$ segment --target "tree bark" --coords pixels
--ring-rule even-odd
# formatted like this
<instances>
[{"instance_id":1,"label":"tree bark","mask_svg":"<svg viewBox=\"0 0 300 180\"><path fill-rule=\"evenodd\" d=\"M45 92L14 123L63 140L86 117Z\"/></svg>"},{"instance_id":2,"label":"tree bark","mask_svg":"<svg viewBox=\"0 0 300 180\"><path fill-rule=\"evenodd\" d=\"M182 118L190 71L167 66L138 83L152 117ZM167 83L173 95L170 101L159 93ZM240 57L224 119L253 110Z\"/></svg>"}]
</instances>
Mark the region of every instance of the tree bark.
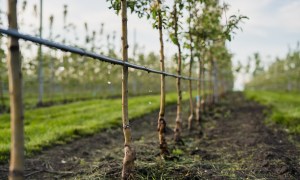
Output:
<instances>
[{"instance_id":1,"label":"tree bark","mask_svg":"<svg viewBox=\"0 0 300 180\"><path fill-rule=\"evenodd\" d=\"M214 95L213 80L213 59L212 61L211 57L212 59L211 52L209 58L210 58L209 61L210 65L209 63L210 66L209 71L209 92L210 90L209 97L209 106L212 106L214 104L214 100L213 95Z\"/></svg>"},{"instance_id":2,"label":"tree bark","mask_svg":"<svg viewBox=\"0 0 300 180\"><path fill-rule=\"evenodd\" d=\"M202 74L201 74L203 70L202 66L202 62L200 56L199 57L199 61L198 59L199 65L198 77L199 81L197 83L197 93L198 97L196 107L196 119L199 125L201 122L201 101L203 97L201 93L201 89L202 85L201 87L203 80L200 78L202 78Z\"/></svg>"},{"instance_id":3,"label":"tree bark","mask_svg":"<svg viewBox=\"0 0 300 180\"><path fill-rule=\"evenodd\" d=\"M51 101L53 101L53 100L55 89L54 85L55 87L54 80L55 76L54 59L55 58L57 57L56 53L58 52L56 50L55 53L54 57L50 50L49 54L50 56L50 91ZM53 29L54 17L52 16L50 16L49 31L49 40L52 41Z\"/></svg>"},{"instance_id":4,"label":"tree bark","mask_svg":"<svg viewBox=\"0 0 300 180\"><path fill-rule=\"evenodd\" d=\"M174 130L174 139L176 143L182 142L181 138L182 126L182 115L181 106L182 98L181 83L181 79L179 78L176 79L177 91L177 109L176 120L176 124ZM176 42L177 42L178 53L177 72L178 76L181 76L181 48L178 37L178 17L176 3L175 1L174 6L174 25Z\"/></svg>"},{"instance_id":5,"label":"tree bark","mask_svg":"<svg viewBox=\"0 0 300 180\"><path fill-rule=\"evenodd\" d=\"M22 80L21 63L19 46L18 39L11 37L10 36L8 44L8 53L7 62L8 66L9 88L10 95L11 123L11 153L10 157L9 180L19 180L24 179L24 128L23 121L24 117L23 115L22 92ZM16 31L18 27L17 20L17 0L8 0L8 16L9 28L16 29Z\"/></svg>"},{"instance_id":6,"label":"tree bark","mask_svg":"<svg viewBox=\"0 0 300 180\"><path fill-rule=\"evenodd\" d=\"M168 147L167 144L165 136L166 128L167 125L165 119L165 100L166 96L165 91L166 87L165 86L165 75L161 75L161 85L160 89L161 93L160 100L160 108L158 120L158 127L157 127L159 139L160 152L161 156L169 155ZM158 26L159 30L160 50L160 69L161 71L165 71L164 58L164 45L162 27L163 29L162 22L162 18L161 9L159 9L158 12ZM161 4L161 0L157 0L160 6Z\"/></svg>"},{"instance_id":7,"label":"tree bark","mask_svg":"<svg viewBox=\"0 0 300 180\"><path fill-rule=\"evenodd\" d=\"M194 58L193 49L193 43L192 28L191 24L192 16L191 7L191 3L189 3L189 8L190 6L189 13L190 18L189 25L189 30L190 48L190 57L189 72L189 76L191 79L192 75L192 70ZM188 130L190 130L192 129L192 125L194 118L194 106L192 90L192 80L189 80L189 98L190 114L188 120ZM200 78L199 79L200 81Z\"/></svg>"},{"instance_id":8,"label":"tree bark","mask_svg":"<svg viewBox=\"0 0 300 180\"><path fill-rule=\"evenodd\" d=\"M50 91L51 91L50 93L51 97L51 101L54 101L53 97L55 97L55 85L54 81L55 75L54 60L54 59L51 53L49 53L50 55L50 59L51 57L50 62L50 73L51 71L50 80ZM56 54L56 52L54 53ZM54 56L56 57L56 55Z\"/></svg>"},{"instance_id":9,"label":"tree bark","mask_svg":"<svg viewBox=\"0 0 300 180\"><path fill-rule=\"evenodd\" d=\"M176 81L177 87L177 95L178 93L177 100L177 108L176 121L176 125L174 131L174 139L176 143L183 141L181 140L182 124L182 106L181 108L182 100L182 96L181 83L181 79L179 78L178 77ZM181 48L179 44L178 47L178 63L177 72L180 77L181 75Z\"/></svg>"},{"instance_id":10,"label":"tree bark","mask_svg":"<svg viewBox=\"0 0 300 180\"><path fill-rule=\"evenodd\" d=\"M43 77L43 67L42 50L42 45L39 45L38 54L39 63L38 66L38 74L39 88L38 105L42 105L43 101L44 88ZM42 21L43 5L43 0L40 0L40 22L39 33L40 38L42 38Z\"/></svg>"},{"instance_id":11,"label":"tree bark","mask_svg":"<svg viewBox=\"0 0 300 180\"><path fill-rule=\"evenodd\" d=\"M127 66L123 66L122 77L122 114L123 130L125 142L124 147L124 153L125 153L123 161L122 178L123 179L129 179L129 178L132 174L132 172L134 168L134 161L136 158L136 154L134 149L132 145L131 129L130 128L128 116L128 68ZM128 52L127 21L127 1L125 0L121 0L122 20L122 49L123 61L126 62L128 61Z\"/></svg>"},{"instance_id":12,"label":"tree bark","mask_svg":"<svg viewBox=\"0 0 300 180\"><path fill-rule=\"evenodd\" d=\"M200 66L201 66L202 82L201 80L202 86L201 84L202 88L202 92L201 90L202 95L201 96L201 100L199 100L201 104L201 112L204 113L205 113L206 101L206 93L207 95L206 88L206 82L207 84L205 73L206 69L205 71L205 53L204 51L202 58L203 56L202 61L202 62Z\"/></svg>"}]
</instances>

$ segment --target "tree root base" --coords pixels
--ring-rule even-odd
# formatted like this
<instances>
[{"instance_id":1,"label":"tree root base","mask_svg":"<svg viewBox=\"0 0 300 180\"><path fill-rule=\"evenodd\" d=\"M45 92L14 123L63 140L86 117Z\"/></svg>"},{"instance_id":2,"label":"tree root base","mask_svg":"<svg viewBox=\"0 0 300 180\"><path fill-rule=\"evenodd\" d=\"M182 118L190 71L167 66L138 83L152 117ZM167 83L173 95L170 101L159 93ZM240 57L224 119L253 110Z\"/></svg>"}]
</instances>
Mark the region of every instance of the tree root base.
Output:
<instances>
[{"instance_id":1,"label":"tree root base","mask_svg":"<svg viewBox=\"0 0 300 180\"><path fill-rule=\"evenodd\" d=\"M124 149L125 156L124 157L123 161L122 178L124 180L130 179L130 178L132 175L132 173L134 169L134 162L136 158L136 153L133 147L132 147L128 145L126 145Z\"/></svg>"}]
</instances>

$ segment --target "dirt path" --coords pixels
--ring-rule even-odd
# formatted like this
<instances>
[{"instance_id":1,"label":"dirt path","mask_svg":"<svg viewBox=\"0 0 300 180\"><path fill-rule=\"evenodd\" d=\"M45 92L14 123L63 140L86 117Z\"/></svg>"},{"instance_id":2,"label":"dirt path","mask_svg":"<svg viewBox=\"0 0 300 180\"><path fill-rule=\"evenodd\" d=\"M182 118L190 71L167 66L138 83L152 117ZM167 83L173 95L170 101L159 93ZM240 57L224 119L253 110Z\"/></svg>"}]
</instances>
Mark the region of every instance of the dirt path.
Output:
<instances>
[{"instance_id":1,"label":"dirt path","mask_svg":"<svg viewBox=\"0 0 300 180\"><path fill-rule=\"evenodd\" d=\"M181 146L177 146L172 143L172 129L168 129L169 148L172 150L172 160L163 160L157 156L158 151L156 125L157 112L152 113L136 120L132 123L135 145L137 152L135 179L257 179L300 179L300 151L291 141L290 136L272 127L267 127L263 124L265 108L253 102L246 101L240 93L235 93L230 95L204 117L204 135L199 133L199 129L196 123L194 131L190 133L186 132L183 134L185 145ZM27 179L120 179L121 164L123 155L122 147L123 145L123 136L121 128L108 130L90 137L83 138L75 141L69 144L57 146L44 151L44 152L26 161L26 173ZM166 118L172 128L175 120L175 105L167 108L167 113ZM6 178L7 165L0 165L0 179ZM299 140L294 143L300 144L299 138L295 138ZM188 110L187 104L184 113ZM186 113L183 117L187 117Z\"/></svg>"}]
</instances>

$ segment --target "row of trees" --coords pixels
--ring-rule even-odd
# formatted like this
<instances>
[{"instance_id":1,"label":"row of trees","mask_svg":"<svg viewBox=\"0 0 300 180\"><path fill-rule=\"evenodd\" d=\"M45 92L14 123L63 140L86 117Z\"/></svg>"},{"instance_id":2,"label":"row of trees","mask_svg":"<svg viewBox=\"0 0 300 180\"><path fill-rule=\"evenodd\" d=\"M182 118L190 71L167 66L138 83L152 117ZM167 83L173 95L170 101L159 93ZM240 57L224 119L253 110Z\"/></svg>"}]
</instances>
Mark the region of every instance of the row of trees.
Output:
<instances>
[{"instance_id":1,"label":"row of trees","mask_svg":"<svg viewBox=\"0 0 300 180\"><path fill-rule=\"evenodd\" d=\"M31 107L37 104L46 104L50 102L112 96L118 95L118 89L122 86L118 83L121 78L121 68L105 63L91 61L90 59L75 54L65 53L44 47L42 55L39 47L29 42L25 42L21 41L22 61L23 82L25 103L26 107ZM62 13L64 25L59 31L53 28L59 17L52 15L49 16L47 24L49 34L43 34L47 39L68 44L111 57L121 59L120 49L116 40L118 38L115 31L111 32L105 30L105 24L99 23L99 29L91 29L89 24L83 23L85 34L83 39L60 35L62 31L65 34L78 34L78 25L68 21L68 6L64 5ZM148 77L144 73L137 71L132 71L132 81L129 81L130 95L154 93L159 92L158 83L153 76ZM8 54L5 50L5 46L7 38L0 36L0 43L0 112L6 112L8 108L8 93L7 68L5 58ZM152 52L148 53L144 53L143 48L134 42L130 60L148 67L158 69L160 65L156 61L158 54ZM27 22L23 20L22 15L28 13L36 14L34 20L38 21L38 15L40 11L37 5L33 5L33 8L28 7L27 1L23 1L21 8L18 12L20 19L19 29L30 29L37 37L39 34L39 28L35 26L33 22ZM166 65L166 71L175 72L175 65L172 63L174 58L170 58ZM176 86L172 83L168 83L167 88L169 92ZM0 21L1 25L6 25L3 21L3 14L0 14ZM146 80L151 83L140 85ZM103 76L98 76L100 72Z\"/></svg>"},{"instance_id":2,"label":"row of trees","mask_svg":"<svg viewBox=\"0 0 300 180\"><path fill-rule=\"evenodd\" d=\"M32 107L38 104L56 103L58 101L65 101L101 97L116 96L121 86L118 82L121 80L121 68L105 63L91 61L90 59L74 54L66 53L47 48L43 48L42 55L40 55L39 47L29 42L20 41L22 54L23 92L25 107ZM54 41L68 44L111 57L121 59L121 50L116 39L120 39L115 31L110 32L106 30L106 25L99 22L99 28L93 29L86 23L81 24L85 31L83 38L78 37L79 26L68 20L68 12L69 6L63 5L61 15L64 23L62 27L54 29L60 17L54 15L50 15L47 22L44 22L44 32L43 37ZM156 81L156 76L149 76L142 72L132 70L129 83L129 93L132 95L140 94L157 93L160 91L160 82ZM19 29L29 29L35 36L39 36L39 22L40 6L35 4L31 7L27 1L21 1L21 8L17 11L20 18ZM7 54L5 46L8 38L0 36L0 43L0 112L8 112L8 85L7 68L5 58ZM159 69L160 65L157 61L160 54L155 52L145 53L142 46L133 41L130 46L130 61L155 69ZM176 65L177 57L174 56L169 58L165 58L165 70L169 72L176 72ZM187 75L189 67L189 59L187 57L188 52L184 52L182 64L182 74ZM177 86L173 83L166 80L166 91L173 91ZM23 16L30 13L35 15L32 21L25 21ZM6 26L4 14L0 14L0 24ZM197 65L196 63L190 71L196 71ZM146 79L152 83L143 84ZM75 38L72 36L62 34L74 34ZM98 76L100 72L103 76ZM42 59L42 64L39 60ZM188 85L183 84L184 87Z\"/></svg>"},{"instance_id":3,"label":"row of trees","mask_svg":"<svg viewBox=\"0 0 300 180\"><path fill-rule=\"evenodd\" d=\"M255 53L252 58L249 58L249 64L242 69L247 73L251 73L253 78L246 84L245 88L249 90L261 90L280 91L299 92L300 88L300 43L297 43L297 46L293 49L289 49L288 53L284 57L280 58L277 57L269 67L265 68L262 64L262 58L259 53Z\"/></svg>"},{"instance_id":4,"label":"row of trees","mask_svg":"<svg viewBox=\"0 0 300 180\"><path fill-rule=\"evenodd\" d=\"M197 120L200 124L201 115L199 110L206 104L211 104L215 102L221 92L219 92L217 86L222 82L227 84L222 78L224 74L229 73L232 75L231 68L231 56L226 47L225 41L231 39L231 34L241 20L247 17L241 16L231 16L225 25L221 23L222 13L226 11L227 5L221 6L217 0L201 0L197 1L187 0L174 0L172 8L160 0L153 1L149 0L136 1L116 0L106 0L110 2L112 8L118 13L121 11L122 20L123 60L128 61L127 51L128 47L127 40L127 6L133 13L137 13L139 17L145 17L152 20L154 29L158 29L160 45L160 70L165 71L164 60L164 35L163 31L167 30L169 34L169 38L178 49L177 56L177 74L181 76L182 70L182 47L190 51L189 57L190 61L189 75L192 76L192 69L195 56L199 63L198 67L199 71L198 96L199 98L196 109L197 115ZM130 129L127 111L127 102L123 101L123 122L125 141L125 154L123 164L122 179L128 179L134 167L135 153L131 140ZM165 136L167 123L165 119L165 77L161 74L161 103L158 121L158 133L161 157L169 156L169 152ZM176 124L174 130L174 137L175 143L181 143L182 119L181 109L182 97L181 79L177 77L176 85L178 94ZM189 82L190 106L189 129L193 121L194 107L193 109L192 81ZM124 91L127 83L127 73L129 73L124 66L123 75L123 99L127 100L127 95ZM202 83L206 80L205 75L208 76L209 95L205 96L206 93ZM217 66L222 66L222 71L218 70ZM189 15L183 19L185 13ZM188 24L186 29L183 25ZM218 82L218 78L222 79ZM226 86L226 90L230 89Z\"/></svg>"},{"instance_id":5,"label":"row of trees","mask_svg":"<svg viewBox=\"0 0 300 180\"><path fill-rule=\"evenodd\" d=\"M194 108L194 103L192 92L192 81L189 81L190 105L189 126L190 130L196 113L196 119L201 125L201 114L207 106L211 105L218 100L219 95L224 93L232 88L233 82L233 76L231 68L231 55L226 47L226 40L231 40L231 35L234 29L238 28L238 23L246 17L232 15L222 24L222 15L227 9L228 5L220 5L218 0L200 0L196 1L188 0L173 0L173 6L169 6L160 0L144 0L138 1L116 0L108 0L115 11L121 14L122 30L122 57L123 61L130 61L128 54L128 47L127 8L140 17L145 17L153 22L153 27L159 32L160 50L160 59L157 63L162 71L166 70L165 64L164 45L165 40L164 35L167 32L171 41L178 50L175 56L176 71L178 75L182 74L182 70L183 61L188 62L189 77L192 77L194 70L198 71L199 78L197 85L198 98L196 108ZM21 57L17 38L9 37L9 47L7 53L7 65L9 82L11 117L12 139L10 169L10 179L22 179L24 176L24 137L22 95L23 97L22 82L21 61L31 63L26 59ZM122 69L122 116L124 135L125 140L122 179L128 179L131 175L134 167L135 151L131 139L131 133L128 115L128 88L129 82L137 82L136 78L128 82L129 75L135 72L129 72L128 67L124 66ZM76 77L77 72L71 64L84 64L89 63L94 72L95 77L92 76L91 82L97 81L97 78L107 74L102 72L101 65L91 61L85 63L85 58L65 53L60 56L53 56L49 52L50 67L57 70L61 69L61 73L57 76L63 80L70 78L63 76L63 73L68 72L70 77ZM160 87L161 99L161 103L158 121L158 130L160 153L163 158L169 155L169 151L165 136L167 122L165 119L165 100L167 83L164 75L161 75ZM178 95L176 125L174 129L174 137L175 143L182 143L181 135L183 119L181 111L182 107L182 86L181 79L177 78L176 83L176 87ZM9 27L14 29L18 29L17 12L17 0L8 0L9 7L8 11ZM47 72L39 69L46 64L36 60L37 64L35 71L24 70L24 72L33 75ZM91 37L96 36L94 31L91 36L87 33L86 42L90 45L95 48L96 42ZM75 80L80 81L86 81L86 77L80 76ZM58 68L54 68L54 62L60 62ZM64 19L67 14L67 7L65 7L64 14ZM189 56L183 56L183 51L188 52ZM53 22L53 17L50 17L50 26ZM78 69L82 69L88 71L83 67L78 65ZM49 76L52 77L53 73L50 68ZM86 29L88 33L88 24L85 24ZM39 78L39 83L44 82ZM24 69L28 68L23 64ZM62 43L66 43L64 38ZM119 74L117 70L115 74Z\"/></svg>"},{"instance_id":6,"label":"row of trees","mask_svg":"<svg viewBox=\"0 0 300 180\"><path fill-rule=\"evenodd\" d=\"M121 69L105 63L98 63L97 68L94 68L95 62L87 60L87 58L72 54L64 53L50 49L44 48L42 56L42 64L40 61L39 47L28 42L21 42L22 60L22 69L23 73L25 106L30 107L35 106L34 102L41 104L56 101L74 100L81 99L100 97L114 96L118 94L120 75ZM65 5L61 14L64 24L59 31L53 29L54 25L58 18L52 15L49 16L47 25L49 33L43 35L49 39L81 47L85 49L98 53L105 54L111 57L121 58L118 50L116 40L116 32L111 32L105 33L105 24L99 23L99 29L91 29L87 23L82 24L86 32L83 39L73 38L69 38L60 34L78 34L77 29L74 23L68 21L68 6ZM0 42L1 55L0 60L0 73L1 77L0 82L1 86L0 91L0 96L2 100L0 103L0 112L6 112L8 109L8 87L5 58L6 54L4 50L4 46L7 41L5 37L1 37ZM154 93L159 92L159 82L155 81L155 77L149 77L154 82L139 87L144 88L137 88L139 84L145 81L145 75L138 71L134 71L135 76L132 76L133 81L129 81L130 94L144 94L150 92ZM131 63L133 61L139 64L158 69L160 65L154 60L159 56L155 53L144 54L142 47L135 43L132 49ZM33 5L31 9L27 3L23 0L21 8L17 13L21 16L19 25L20 29L29 28L35 35L39 36L39 28L31 22L24 21L23 14L33 13L37 22L39 20L38 15L40 11L37 5ZM165 61L166 70L172 72L176 71L175 56ZM189 61L186 57L187 52L185 52L182 64L183 68L182 73L188 75ZM167 82L166 89L171 92L174 88L175 84ZM73 90L80 87L80 94ZM0 21L2 25L2 19L4 14L0 14ZM99 73L106 73L106 76L98 76ZM193 72L197 69L197 64L194 64ZM41 85L43 90L41 95Z\"/></svg>"}]
</instances>

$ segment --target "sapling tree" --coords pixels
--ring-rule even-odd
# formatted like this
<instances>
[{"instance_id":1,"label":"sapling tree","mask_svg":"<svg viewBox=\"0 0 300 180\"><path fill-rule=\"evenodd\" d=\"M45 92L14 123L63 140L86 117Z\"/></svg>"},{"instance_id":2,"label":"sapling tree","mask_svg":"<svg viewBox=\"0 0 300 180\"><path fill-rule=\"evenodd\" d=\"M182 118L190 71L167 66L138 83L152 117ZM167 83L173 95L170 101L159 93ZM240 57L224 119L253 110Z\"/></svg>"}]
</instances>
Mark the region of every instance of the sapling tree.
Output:
<instances>
[{"instance_id":1,"label":"sapling tree","mask_svg":"<svg viewBox=\"0 0 300 180\"><path fill-rule=\"evenodd\" d=\"M222 29L220 25L222 13L221 9L217 1L206 1L204 7L202 16L202 20L204 36L203 40L206 46L207 50L207 56L206 56L208 64L207 67L209 68L207 72L208 88L209 88L208 95L204 100L205 100L207 105L211 104L213 100L212 96L213 92L213 84L212 80L213 66L213 53L211 47L214 43L214 40L220 37L221 32L222 34Z\"/></svg>"},{"instance_id":2,"label":"sapling tree","mask_svg":"<svg viewBox=\"0 0 300 180\"><path fill-rule=\"evenodd\" d=\"M203 5L204 2L200 0L196 1L191 0L187 0L187 8L189 15L187 20L188 26L188 31L187 36L188 42L185 46L190 52L189 74L190 78L192 74L192 69L194 66L194 59L198 59L199 66L198 67L198 71L197 92L197 98L195 112L195 118L194 115L194 109L192 91L192 81L189 81L190 106L190 115L188 119L188 124L189 130L192 126L192 122L194 118L199 122L201 117L200 114L200 107L202 107L201 102L204 96L204 59L205 46L203 40L205 37L204 33L201 33L203 28L201 20Z\"/></svg>"},{"instance_id":3,"label":"sapling tree","mask_svg":"<svg viewBox=\"0 0 300 180\"><path fill-rule=\"evenodd\" d=\"M163 30L166 20L166 12L167 6L163 7L162 1L160 0L156 0L152 5L151 11L152 13L152 18L155 20L154 27L158 29L159 33L160 49L160 69L161 71L165 71L165 62L164 47ZM167 123L166 124L165 115L165 111L166 99L165 101L166 95L166 87L165 76L161 75L161 90L160 108L158 120L158 124L157 131L158 129L159 140L160 152L161 156L169 155L168 147L167 144L165 136Z\"/></svg>"},{"instance_id":4,"label":"sapling tree","mask_svg":"<svg viewBox=\"0 0 300 180\"><path fill-rule=\"evenodd\" d=\"M141 0L139 1L131 1L130 7L131 11L136 13L139 17L146 16L148 20L149 19L151 18L154 22L153 23L153 27L158 30L159 34L160 48L160 69L161 71L165 71L165 59L164 44L163 29L166 28L167 22L167 11L168 7L167 6L163 4L162 0ZM166 86L165 75L161 75L160 92L161 93L160 100L160 108L158 120L158 125L157 127L159 139L160 154L162 157L169 154L168 148L165 135L166 129L167 124L165 118L166 95ZM150 12L148 11L146 10L150 10ZM117 4L114 5L117 6Z\"/></svg>"},{"instance_id":5,"label":"sapling tree","mask_svg":"<svg viewBox=\"0 0 300 180\"><path fill-rule=\"evenodd\" d=\"M213 92L212 75L213 77L213 67L216 65L217 61L222 61L221 56L219 60L215 56L216 52L211 49L216 44L220 41L231 40L231 36L234 29L238 28L238 23L243 19L247 17L243 16L236 16L234 15L229 18L225 25L221 24L222 11L226 8L219 5L218 1L214 0L200 2L201 6L199 4L192 6L195 8L194 17L194 27L195 29L194 34L196 37L196 42L195 46L198 48L194 48L199 52L196 53L198 57L200 69L202 71L200 78L209 82L205 83L202 83L202 100L197 102L196 117L199 122L200 120L200 106L203 110L206 105L213 101L213 95L204 95L204 93L209 93ZM200 88L200 84L198 84L198 96L200 96ZM201 14L197 9L197 12L195 7L201 7ZM209 87L208 92L204 92L205 87ZM223 69L220 65L219 69Z\"/></svg>"},{"instance_id":6,"label":"sapling tree","mask_svg":"<svg viewBox=\"0 0 300 180\"><path fill-rule=\"evenodd\" d=\"M197 109L196 113L197 117L196 119L197 119L200 125L201 125L201 112L204 113L205 113L205 106L206 88L206 78L205 74L206 74L205 64L206 50L203 46L202 55L200 53L199 58L199 77L200 81L198 87L198 94L200 98L199 99L197 103ZM202 91L201 89L202 87Z\"/></svg>"},{"instance_id":7,"label":"sapling tree","mask_svg":"<svg viewBox=\"0 0 300 180\"><path fill-rule=\"evenodd\" d=\"M140 17L145 16L149 19L153 19L153 27L158 30L159 34L160 48L160 70L165 72L165 62L164 45L163 30L167 25L167 11L168 7L164 4L163 4L162 0L154 0L156 1L148 0L141 0L139 1L128 1L128 6L131 11L135 13ZM160 107L157 130L158 130L159 142L160 152L161 156L169 155L169 153L165 136L166 128L167 124L165 118L166 92L166 88L165 75L161 75L161 82L160 93L161 91ZM108 0L111 4L111 8L119 11L121 7L120 0Z\"/></svg>"},{"instance_id":8,"label":"sapling tree","mask_svg":"<svg viewBox=\"0 0 300 180\"><path fill-rule=\"evenodd\" d=\"M24 179L24 123L23 121L24 117L23 113L22 88L22 83L21 60L18 39L13 37L9 37L8 44L8 53L7 60L8 70L10 99L11 121L11 153L10 158L9 179L14 180ZM9 27L16 30L18 29L17 12L17 0L8 0L8 17Z\"/></svg>"},{"instance_id":9,"label":"sapling tree","mask_svg":"<svg viewBox=\"0 0 300 180\"><path fill-rule=\"evenodd\" d=\"M128 67L124 66L123 65L122 78L122 113L123 125L125 141L124 148L125 155L124 158L123 163L122 178L124 179L128 179L133 170L135 157L136 156L135 151L131 144L131 138L132 140L128 116ZM127 24L127 0L121 0L122 22L122 37L123 61L126 62L128 61L128 55Z\"/></svg>"},{"instance_id":10,"label":"sapling tree","mask_svg":"<svg viewBox=\"0 0 300 180\"><path fill-rule=\"evenodd\" d=\"M205 102L211 105L218 96L219 78L219 71L220 67L218 61L222 61L222 57L215 55L217 50L213 47L225 47L225 43L219 43L225 40L231 40L231 35L238 26L236 25L243 19L247 17L231 15L228 21L226 21L226 25L222 25L221 21L222 15L222 10L227 8L226 3L224 7L220 6L218 1L214 0L209 1L187 1L187 9L189 13L189 17L188 22L189 26L188 35L189 43L187 46L190 50L190 57L191 59L189 75L191 76L192 64L194 57L193 51L195 49L199 63L199 76L198 91L198 95L199 99L197 103L196 117L199 123L201 117L200 114L200 108L204 106ZM177 45L179 52L178 59L181 59L181 48L178 39L178 26L181 9L183 6L182 1L178 0L174 2L179 6L174 6L174 9L172 13L172 17L171 26L173 30L171 34L171 39L175 45ZM191 82L190 84L190 105L191 109L193 105L192 99ZM209 95L205 97L205 86L209 88L208 91ZM192 109L190 112L190 120L193 116ZM182 64L178 61L178 68ZM193 43L195 37L197 43ZM178 101L178 107L180 107L180 101ZM225 60L223 61L230 61L230 58ZM207 83L203 82L207 80L209 81ZM191 123L189 123L189 127L191 127ZM179 123L176 124L177 128ZM180 100L180 93L179 98Z\"/></svg>"},{"instance_id":11,"label":"sapling tree","mask_svg":"<svg viewBox=\"0 0 300 180\"><path fill-rule=\"evenodd\" d=\"M39 89L38 104L40 104L40 106L43 102L44 86L43 65L42 50L42 46L40 43L38 50L38 73ZM40 22L39 31L39 37L42 38L43 28L43 0L40 0L40 7L39 11L40 13L39 18Z\"/></svg>"},{"instance_id":12,"label":"sapling tree","mask_svg":"<svg viewBox=\"0 0 300 180\"><path fill-rule=\"evenodd\" d=\"M186 45L187 49L189 49L190 62L189 63L189 76L191 79L192 75L192 72L194 60L194 43L193 30L194 30L192 22L193 22L193 17L192 6L196 5L195 4L195 1L191 0L188 0L187 3L188 3L187 8L189 15L188 20L187 18L188 28L188 34L187 36L188 42ZM192 123L194 119L194 106L192 88L192 80L189 80L189 86L188 84L189 92L189 99L190 113L188 119L188 128L190 131L192 127ZM199 78L198 83L200 83L200 79Z\"/></svg>"},{"instance_id":13,"label":"sapling tree","mask_svg":"<svg viewBox=\"0 0 300 180\"><path fill-rule=\"evenodd\" d=\"M50 57L51 58L50 61L50 91L52 95L53 95L55 87L54 86L55 69L54 64L54 59L51 54L51 51L49 51ZM53 29L54 17L52 14L49 18L49 37L48 37L50 41L53 40Z\"/></svg>"},{"instance_id":14,"label":"sapling tree","mask_svg":"<svg viewBox=\"0 0 300 180\"><path fill-rule=\"evenodd\" d=\"M171 13L171 20L169 24L169 26L172 30L170 34L170 38L171 40L177 47L178 52L177 53L177 73L180 77L181 73L182 59L182 54L181 45L179 41L179 32L181 28L180 27L179 18L182 17L182 11L184 7L182 0L174 0L173 10ZM174 130L174 139L176 143L182 142L181 138L182 124L182 96L181 83L181 79L177 78L176 82L177 88L177 107L176 120L176 124Z\"/></svg>"},{"instance_id":15,"label":"sapling tree","mask_svg":"<svg viewBox=\"0 0 300 180\"><path fill-rule=\"evenodd\" d=\"M193 6L190 6L190 13L193 14L193 18L189 19L193 22L193 31L189 31L193 38L194 36L195 38L195 56L198 60L198 65L199 63L198 70L198 77L199 81L197 83L197 96L196 107L195 111L196 115L195 119L200 125L201 113L200 108L201 108L205 107L200 103L204 100L205 86L205 71L204 67L205 53L205 44L204 44L206 36L206 33L202 32L204 31L203 25L204 27L203 20L203 2L201 1L193 1ZM190 4L192 3L191 1Z\"/></svg>"},{"instance_id":16,"label":"sapling tree","mask_svg":"<svg viewBox=\"0 0 300 180\"><path fill-rule=\"evenodd\" d=\"M123 131L125 140L124 149L124 153L125 153L123 161L122 179L128 179L131 175L134 168L134 160L136 159L136 155L135 150L132 145L131 129L130 128L128 114L128 68L127 66L123 66L122 77L122 111ZM122 51L123 61L126 62L128 61L128 45L127 24L127 0L110 0L112 6L117 12L121 11L122 25ZM131 4L130 8L134 8Z\"/></svg>"}]
</instances>

